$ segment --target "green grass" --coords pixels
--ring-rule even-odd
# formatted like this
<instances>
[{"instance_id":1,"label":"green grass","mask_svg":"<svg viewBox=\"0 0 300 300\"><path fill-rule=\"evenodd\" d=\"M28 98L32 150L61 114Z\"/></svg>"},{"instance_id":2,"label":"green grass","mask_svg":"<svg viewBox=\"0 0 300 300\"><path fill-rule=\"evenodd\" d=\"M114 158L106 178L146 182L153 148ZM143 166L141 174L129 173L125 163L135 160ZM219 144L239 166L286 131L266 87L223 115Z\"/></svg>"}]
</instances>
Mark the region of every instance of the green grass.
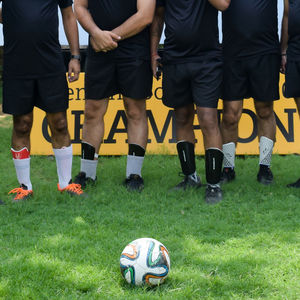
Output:
<instances>
[{"instance_id":1,"label":"green grass","mask_svg":"<svg viewBox=\"0 0 300 300\"><path fill-rule=\"evenodd\" d=\"M0 126L1 199L7 203L0 208L0 299L233 299L300 299L300 190L285 189L285 185L299 178L300 156L273 156L273 167L276 183L268 188L256 183L257 157L249 157L237 160L237 181L224 187L225 195L223 202L215 206L209 206L204 203L204 189L182 193L169 193L168 189L178 183L179 164L176 156L147 156L144 165L145 190L141 194L127 192L122 185L126 161L125 157L100 158L97 187L89 189L89 199L75 199L58 193L56 189L57 182L55 160L51 157L32 157L32 178L35 194L31 200L23 203L12 203L6 193L17 184L9 150L10 138L10 118L1 118ZM165 284L153 289L129 287L122 278L119 269L119 255L127 243L139 237L153 237L166 245L171 255L171 273ZM197 160L198 170L204 180L204 160L200 156ZM79 169L79 157L74 157L74 175Z\"/></svg>"}]
</instances>

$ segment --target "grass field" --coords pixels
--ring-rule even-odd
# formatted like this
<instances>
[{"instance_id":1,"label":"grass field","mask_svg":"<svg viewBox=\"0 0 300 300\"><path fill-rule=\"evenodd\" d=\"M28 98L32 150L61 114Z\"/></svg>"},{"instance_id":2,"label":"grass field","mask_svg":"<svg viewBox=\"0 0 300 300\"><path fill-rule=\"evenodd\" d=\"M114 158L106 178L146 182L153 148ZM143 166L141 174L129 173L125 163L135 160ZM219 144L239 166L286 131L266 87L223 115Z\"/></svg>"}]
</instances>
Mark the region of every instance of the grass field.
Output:
<instances>
[{"instance_id":1,"label":"grass field","mask_svg":"<svg viewBox=\"0 0 300 300\"><path fill-rule=\"evenodd\" d=\"M127 192L121 184L124 178L126 157L101 158L98 170L98 185L88 190L88 199L76 199L56 192L56 167L54 157L32 157L32 178L35 194L33 199L23 203L12 203L6 193L17 184L9 150L10 146L10 119L1 117L0 122L1 199L7 204L0 207L0 299L233 299L300 299L300 190L287 189L285 185L300 177L300 156L273 156L273 170L276 181L274 185L266 187L256 183L257 157L249 157L237 160L237 181L224 187L225 195L223 202L215 206L209 206L204 203L204 189L182 193L168 193L169 188L178 183L179 164L176 156L147 156L144 167L145 190L140 194ZM119 269L119 256L126 243L140 237L153 237L166 245L171 255L171 273L165 284L153 289L130 287L122 280ZM204 160L200 156L197 160L198 170L204 180ZM79 157L74 157L74 174L79 171Z\"/></svg>"}]
</instances>

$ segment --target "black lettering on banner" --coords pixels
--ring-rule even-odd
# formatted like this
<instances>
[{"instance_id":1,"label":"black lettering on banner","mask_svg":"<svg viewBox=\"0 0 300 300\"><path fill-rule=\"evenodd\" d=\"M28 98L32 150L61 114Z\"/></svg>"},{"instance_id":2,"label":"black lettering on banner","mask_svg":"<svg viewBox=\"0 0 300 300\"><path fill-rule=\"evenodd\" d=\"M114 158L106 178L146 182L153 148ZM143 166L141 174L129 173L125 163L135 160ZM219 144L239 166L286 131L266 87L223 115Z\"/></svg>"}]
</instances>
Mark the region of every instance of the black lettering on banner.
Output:
<instances>
[{"instance_id":1,"label":"black lettering on banner","mask_svg":"<svg viewBox=\"0 0 300 300\"><path fill-rule=\"evenodd\" d=\"M154 95L157 100L162 100L162 87L157 87L154 92ZM159 91L161 94L161 96L158 95Z\"/></svg>"},{"instance_id":2,"label":"black lettering on banner","mask_svg":"<svg viewBox=\"0 0 300 300\"><path fill-rule=\"evenodd\" d=\"M72 101L74 99L70 97L74 95L74 90L71 88L67 89L69 90L69 101Z\"/></svg>"},{"instance_id":3,"label":"black lettering on banner","mask_svg":"<svg viewBox=\"0 0 300 300\"><path fill-rule=\"evenodd\" d=\"M273 114L275 114L276 124L278 128L279 129L286 140L288 142L294 142L294 113L296 113L296 109L284 109L284 112L287 113L288 121L288 129L287 131L283 124L280 120L276 113Z\"/></svg>"},{"instance_id":4,"label":"black lettering on banner","mask_svg":"<svg viewBox=\"0 0 300 300\"><path fill-rule=\"evenodd\" d=\"M173 110L169 110L168 114L165 121L161 134L160 134L152 112L151 110L147 110L147 116L149 120L151 126L157 143L163 143L165 139L167 131L169 127L170 123L172 123L172 137L173 138L169 139L169 143L176 143L176 131L175 122L174 117L175 119L175 114ZM151 140L148 140L148 143L151 143Z\"/></svg>"},{"instance_id":5,"label":"black lettering on banner","mask_svg":"<svg viewBox=\"0 0 300 300\"><path fill-rule=\"evenodd\" d=\"M43 136L47 142L51 143L51 137L49 133L47 119L45 116L42 123L42 132Z\"/></svg>"},{"instance_id":6,"label":"black lettering on banner","mask_svg":"<svg viewBox=\"0 0 300 300\"><path fill-rule=\"evenodd\" d=\"M257 119L256 114L252 111L248 109L243 109L243 114L247 114L251 117L253 126L253 130L251 134L248 138L240 138L239 136L238 141L240 143L249 143L253 141L257 136L258 132L257 123Z\"/></svg>"},{"instance_id":7,"label":"black lettering on banner","mask_svg":"<svg viewBox=\"0 0 300 300\"><path fill-rule=\"evenodd\" d=\"M124 110L118 110L116 114L115 118L111 127L111 129L108 136L106 140L102 141L105 143L110 144L115 144L116 142L115 138L114 140L114 135L117 133L127 133L127 120L126 115ZM118 128L118 127L120 120L121 118L124 124L124 128Z\"/></svg>"},{"instance_id":8,"label":"black lettering on banner","mask_svg":"<svg viewBox=\"0 0 300 300\"><path fill-rule=\"evenodd\" d=\"M76 95L77 95L75 100L85 100L85 88L76 88ZM82 97L79 96L81 96L80 92L83 91L83 93L84 93Z\"/></svg>"},{"instance_id":9,"label":"black lettering on banner","mask_svg":"<svg viewBox=\"0 0 300 300\"><path fill-rule=\"evenodd\" d=\"M80 123L81 115L85 114L83 110L74 110L70 112L72 113L70 114L74 115L74 139L70 141L75 144L77 143L77 144L81 143L80 133L83 126L84 125Z\"/></svg>"}]
</instances>

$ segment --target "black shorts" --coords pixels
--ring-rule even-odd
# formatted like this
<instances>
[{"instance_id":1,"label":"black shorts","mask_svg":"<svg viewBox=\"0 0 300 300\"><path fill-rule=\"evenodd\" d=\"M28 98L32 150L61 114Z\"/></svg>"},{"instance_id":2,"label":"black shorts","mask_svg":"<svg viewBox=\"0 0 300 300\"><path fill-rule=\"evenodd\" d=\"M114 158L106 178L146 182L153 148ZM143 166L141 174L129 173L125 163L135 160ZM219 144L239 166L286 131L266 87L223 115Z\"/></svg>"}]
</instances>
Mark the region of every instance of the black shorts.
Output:
<instances>
[{"instance_id":1,"label":"black shorts","mask_svg":"<svg viewBox=\"0 0 300 300\"><path fill-rule=\"evenodd\" d=\"M286 70L285 79L285 83L284 96L288 98L296 98L300 97L300 61L291 61L287 60Z\"/></svg>"},{"instance_id":2,"label":"black shorts","mask_svg":"<svg viewBox=\"0 0 300 300\"><path fill-rule=\"evenodd\" d=\"M201 62L191 62L176 64L167 64L163 66L163 104L172 108L179 108L194 103L196 106L201 107L215 108L217 107L221 89L222 79L222 62L221 58L206 58Z\"/></svg>"},{"instance_id":3,"label":"black shorts","mask_svg":"<svg viewBox=\"0 0 300 300\"><path fill-rule=\"evenodd\" d=\"M3 112L8 114L17 115L23 115L31 112L35 106L46 112L51 113L62 112L67 110L69 97L68 90L68 85L65 73L59 75L37 79L3 79Z\"/></svg>"},{"instance_id":4,"label":"black shorts","mask_svg":"<svg viewBox=\"0 0 300 300\"><path fill-rule=\"evenodd\" d=\"M92 58L87 59L85 79L85 85L86 99L97 100L105 99L117 94L121 94L126 97L138 100L141 99L145 99L151 97L152 93L152 88L153 78L150 61L139 59L135 59L130 61L126 60L116 60L107 56L107 59L99 58L98 59Z\"/></svg>"},{"instance_id":5,"label":"black shorts","mask_svg":"<svg viewBox=\"0 0 300 300\"><path fill-rule=\"evenodd\" d=\"M280 56L276 54L265 55L257 56L241 60L224 61L224 70L223 77L224 77L222 89L222 99L225 101L230 101L241 100L251 97L258 101L263 101L268 102L280 99L279 92L279 80L280 60Z\"/></svg>"}]
</instances>

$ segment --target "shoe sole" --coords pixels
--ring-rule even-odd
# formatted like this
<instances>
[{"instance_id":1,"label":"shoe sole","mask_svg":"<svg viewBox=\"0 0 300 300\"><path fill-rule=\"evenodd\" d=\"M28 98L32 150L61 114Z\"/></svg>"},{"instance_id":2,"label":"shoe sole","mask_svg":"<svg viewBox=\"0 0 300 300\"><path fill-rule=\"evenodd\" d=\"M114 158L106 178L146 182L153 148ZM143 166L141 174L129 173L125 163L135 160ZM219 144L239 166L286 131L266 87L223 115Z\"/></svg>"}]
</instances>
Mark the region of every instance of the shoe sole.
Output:
<instances>
[{"instance_id":1,"label":"shoe sole","mask_svg":"<svg viewBox=\"0 0 300 300\"><path fill-rule=\"evenodd\" d=\"M221 197L215 198L206 198L205 201L208 205L214 205L220 203L223 199L222 195Z\"/></svg>"},{"instance_id":2,"label":"shoe sole","mask_svg":"<svg viewBox=\"0 0 300 300\"><path fill-rule=\"evenodd\" d=\"M235 178L229 179L227 178L222 180L221 178L220 184L224 184L229 183L235 180Z\"/></svg>"},{"instance_id":3,"label":"shoe sole","mask_svg":"<svg viewBox=\"0 0 300 300\"><path fill-rule=\"evenodd\" d=\"M273 180L269 181L271 180L268 180L260 178L261 179L257 179L258 182L264 185L271 185L273 182Z\"/></svg>"}]
</instances>

